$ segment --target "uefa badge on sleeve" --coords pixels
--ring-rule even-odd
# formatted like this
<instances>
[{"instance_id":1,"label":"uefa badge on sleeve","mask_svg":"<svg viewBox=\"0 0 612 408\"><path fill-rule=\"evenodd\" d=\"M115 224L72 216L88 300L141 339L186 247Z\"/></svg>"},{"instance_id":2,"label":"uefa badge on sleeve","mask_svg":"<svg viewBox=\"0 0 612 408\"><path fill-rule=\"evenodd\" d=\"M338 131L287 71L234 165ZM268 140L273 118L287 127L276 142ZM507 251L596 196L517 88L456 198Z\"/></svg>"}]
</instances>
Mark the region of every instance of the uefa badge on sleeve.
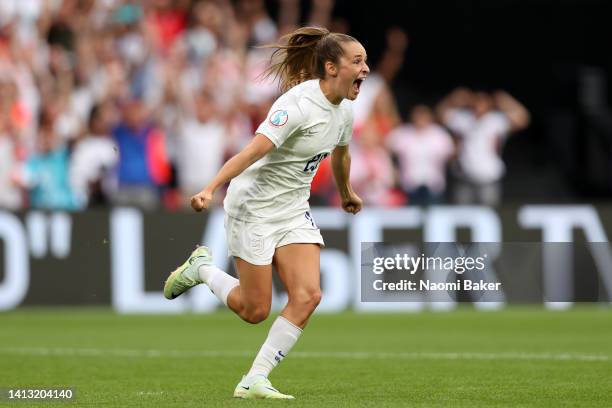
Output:
<instances>
[{"instance_id":1,"label":"uefa badge on sleeve","mask_svg":"<svg viewBox=\"0 0 612 408\"><path fill-rule=\"evenodd\" d=\"M270 115L270 119L269 120L272 125L276 127L280 127L286 124L288 120L288 112L285 110L276 110Z\"/></svg>"}]
</instances>

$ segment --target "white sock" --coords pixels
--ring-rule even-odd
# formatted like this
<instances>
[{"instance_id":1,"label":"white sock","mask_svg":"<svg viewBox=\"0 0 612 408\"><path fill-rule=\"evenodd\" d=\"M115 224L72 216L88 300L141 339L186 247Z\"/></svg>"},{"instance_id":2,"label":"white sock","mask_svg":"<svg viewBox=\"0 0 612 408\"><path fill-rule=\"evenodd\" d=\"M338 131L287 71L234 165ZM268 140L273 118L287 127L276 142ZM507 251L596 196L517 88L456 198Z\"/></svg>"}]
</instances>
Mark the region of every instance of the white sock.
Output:
<instances>
[{"instance_id":1,"label":"white sock","mask_svg":"<svg viewBox=\"0 0 612 408\"><path fill-rule=\"evenodd\" d=\"M215 296L227 306L227 299L230 292L233 288L239 285L239 280L221 270L217 267L213 265L201 265L198 269L198 273L200 277L208 286Z\"/></svg>"},{"instance_id":2,"label":"white sock","mask_svg":"<svg viewBox=\"0 0 612 408\"><path fill-rule=\"evenodd\" d=\"M267 377L274 367L276 367L289 352L302 333L301 329L280 315L274 322L270 329L268 336L257 355L249 372L247 378L258 375Z\"/></svg>"}]
</instances>

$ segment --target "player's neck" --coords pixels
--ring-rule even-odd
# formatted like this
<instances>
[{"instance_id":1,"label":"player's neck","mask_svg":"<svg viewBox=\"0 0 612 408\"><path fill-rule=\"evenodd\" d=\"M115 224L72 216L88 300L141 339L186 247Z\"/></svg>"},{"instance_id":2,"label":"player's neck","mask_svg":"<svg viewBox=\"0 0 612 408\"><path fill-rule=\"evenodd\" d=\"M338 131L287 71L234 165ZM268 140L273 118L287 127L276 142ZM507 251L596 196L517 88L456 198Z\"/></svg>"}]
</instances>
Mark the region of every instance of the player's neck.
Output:
<instances>
[{"instance_id":1,"label":"player's neck","mask_svg":"<svg viewBox=\"0 0 612 408\"><path fill-rule=\"evenodd\" d=\"M334 91L334 87L332 83L328 80L321 79L319 82L319 85L323 94L332 104L337 105L341 103L344 97L338 95Z\"/></svg>"}]
</instances>

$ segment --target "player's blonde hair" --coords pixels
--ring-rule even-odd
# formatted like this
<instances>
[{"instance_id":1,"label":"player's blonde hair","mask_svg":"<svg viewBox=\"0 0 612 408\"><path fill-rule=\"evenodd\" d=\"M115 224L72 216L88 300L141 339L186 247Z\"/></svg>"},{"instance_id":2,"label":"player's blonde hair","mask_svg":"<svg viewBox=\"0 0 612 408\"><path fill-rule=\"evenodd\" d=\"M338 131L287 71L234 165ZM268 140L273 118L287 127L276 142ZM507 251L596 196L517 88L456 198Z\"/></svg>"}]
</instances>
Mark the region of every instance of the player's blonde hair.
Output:
<instances>
[{"instance_id":1,"label":"player's blonde hair","mask_svg":"<svg viewBox=\"0 0 612 408\"><path fill-rule=\"evenodd\" d=\"M266 48L275 48L271 58L270 67L265 71L264 76L272 76L276 79L280 78L280 87L283 92L298 84L307 80L316 78L325 79L325 62L330 61L337 64L344 53L341 43L358 41L353 37L345 34L331 32L325 28L319 27L303 27L281 37L282 44L275 44L264 46Z\"/></svg>"}]
</instances>

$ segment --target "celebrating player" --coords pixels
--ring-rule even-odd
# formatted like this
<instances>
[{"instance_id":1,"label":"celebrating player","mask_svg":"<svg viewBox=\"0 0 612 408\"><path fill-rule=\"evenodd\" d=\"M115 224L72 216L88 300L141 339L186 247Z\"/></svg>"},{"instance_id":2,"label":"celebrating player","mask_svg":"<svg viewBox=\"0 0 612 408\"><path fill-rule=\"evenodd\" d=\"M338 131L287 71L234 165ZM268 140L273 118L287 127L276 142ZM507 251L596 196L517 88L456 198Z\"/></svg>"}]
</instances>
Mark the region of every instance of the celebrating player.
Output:
<instances>
[{"instance_id":1,"label":"celebrating player","mask_svg":"<svg viewBox=\"0 0 612 408\"><path fill-rule=\"evenodd\" d=\"M235 258L239 281L213 265L211 250L203 246L197 248L183 265L170 274L164 288L164 295L172 300L197 284L205 283L220 300L249 324L262 322L269 315L272 295L272 263L275 267L288 292L288 303L274 322L250 370L237 385L233 396L240 398L294 399L275 389L268 380L269 373L289 352L298 339L321 298L320 283L320 248L325 244L309 210L308 200L312 180L321 161L331 154L331 163L344 210L354 215L361 210L362 201L354 192L349 182L350 160L348 144L352 134L352 110L350 101L357 99L361 84L369 73L365 49L355 38L316 27L303 27L285 36L286 45L274 45L273 62L267 73L280 79L281 87L285 93L278 98L250 144L224 164L210 184L191 198L191 205L197 212L209 208L216 190L231 180L224 203L226 236L230 255Z\"/></svg>"}]
</instances>

